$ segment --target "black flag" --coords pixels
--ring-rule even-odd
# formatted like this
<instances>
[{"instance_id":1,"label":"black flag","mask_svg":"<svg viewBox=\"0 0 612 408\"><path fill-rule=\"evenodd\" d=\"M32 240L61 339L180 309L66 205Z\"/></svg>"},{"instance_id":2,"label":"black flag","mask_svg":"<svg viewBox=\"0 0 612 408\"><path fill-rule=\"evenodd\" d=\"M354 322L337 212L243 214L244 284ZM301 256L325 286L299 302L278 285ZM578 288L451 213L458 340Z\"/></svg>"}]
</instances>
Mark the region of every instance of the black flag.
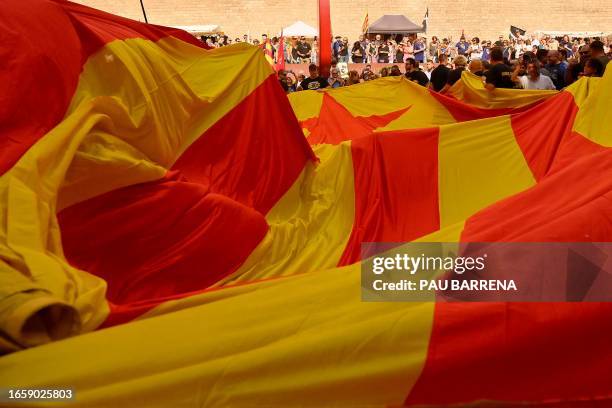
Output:
<instances>
[{"instance_id":1,"label":"black flag","mask_svg":"<svg viewBox=\"0 0 612 408\"><path fill-rule=\"evenodd\" d=\"M426 33L427 32L428 16L428 8L427 6L426 12L424 18L422 22L423 31Z\"/></svg>"},{"instance_id":2,"label":"black flag","mask_svg":"<svg viewBox=\"0 0 612 408\"><path fill-rule=\"evenodd\" d=\"M525 35L526 31L526 30L511 25L510 28L510 36L509 36L511 39L516 37ZM518 31L518 36L517 34Z\"/></svg>"}]
</instances>

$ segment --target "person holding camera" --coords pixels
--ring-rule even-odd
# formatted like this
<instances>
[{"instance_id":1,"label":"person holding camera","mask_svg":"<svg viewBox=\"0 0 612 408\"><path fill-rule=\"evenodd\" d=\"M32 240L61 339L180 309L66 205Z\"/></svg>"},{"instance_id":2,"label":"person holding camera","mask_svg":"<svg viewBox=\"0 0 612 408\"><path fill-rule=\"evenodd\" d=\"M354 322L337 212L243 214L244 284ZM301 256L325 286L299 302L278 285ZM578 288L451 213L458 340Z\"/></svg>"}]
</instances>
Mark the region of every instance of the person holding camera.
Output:
<instances>
[{"instance_id":1,"label":"person holding camera","mask_svg":"<svg viewBox=\"0 0 612 408\"><path fill-rule=\"evenodd\" d=\"M336 88L344 86L344 81L342 77L341 79L340 73L338 68L331 68L330 73L330 78L328 78L328 83L330 88Z\"/></svg>"}]
</instances>

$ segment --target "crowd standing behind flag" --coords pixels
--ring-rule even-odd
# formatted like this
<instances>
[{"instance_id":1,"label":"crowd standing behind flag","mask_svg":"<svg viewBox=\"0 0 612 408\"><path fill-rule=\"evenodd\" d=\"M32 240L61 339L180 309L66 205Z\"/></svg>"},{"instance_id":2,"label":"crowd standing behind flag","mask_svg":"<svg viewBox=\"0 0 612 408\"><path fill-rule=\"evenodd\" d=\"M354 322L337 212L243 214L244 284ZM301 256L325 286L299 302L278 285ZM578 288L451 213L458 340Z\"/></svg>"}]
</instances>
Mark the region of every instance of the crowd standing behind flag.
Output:
<instances>
[{"instance_id":1,"label":"crowd standing behind flag","mask_svg":"<svg viewBox=\"0 0 612 408\"><path fill-rule=\"evenodd\" d=\"M404 74L407 78L444 94L460 77L462 71L466 70L482 77L487 89L493 89L497 87L530 89L562 89L583 76L602 76L612 55L611 37L578 37L529 34L516 27L511 27L509 38L500 35L496 41L474 37L469 39L463 31L458 42L449 37L441 39L433 35L430 39L412 34L407 36L378 34L368 37L362 34L356 41L350 42L348 37L335 35L332 45L332 66L329 79L316 76L317 81L307 81L308 87L301 86L307 76L302 72L280 69L286 64L317 64L319 55L318 38L295 37L281 38L262 35L260 40L246 34L233 40L227 36L207 36L200 39L211 47L220 47L240 42L248 42L261 47L271 63L279 70L279 79L286 92L316 88L346 86L386 76L398 76ZM349 71L348 78L342 78L337 67L337 63L367 64L358 70ZM373 72L372 63L390 65Z\"/></svg>"}]
</instances>

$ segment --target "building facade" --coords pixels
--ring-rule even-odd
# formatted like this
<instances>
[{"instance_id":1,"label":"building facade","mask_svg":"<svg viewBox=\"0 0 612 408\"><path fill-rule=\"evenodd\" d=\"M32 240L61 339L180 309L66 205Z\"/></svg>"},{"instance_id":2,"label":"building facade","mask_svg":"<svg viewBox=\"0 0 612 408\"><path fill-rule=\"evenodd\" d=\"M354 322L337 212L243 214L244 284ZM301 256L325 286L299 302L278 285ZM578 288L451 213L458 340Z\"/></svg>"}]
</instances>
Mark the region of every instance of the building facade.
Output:
<instances>
[{"instance_id":1,"label":"building facade","mask_svg":"<svg viewBox=\"0 0 612 408\"><path fill-rule=\"evenodd\" d=\"M532 32L536 30L575 31L612 31L612 9L608 0L596 0L565 3L557 0L527 0L478 2L465 0L331 0L332 31L334 35L348 36L351 40L356 39L360 33L366 10L371 23L384 14L403 14L417 24L421 24L427 8L429 12L428 36L434 35L456 39L460 37L463 29L468 37L478 36L482 39L497 39L499 35L507 35L509 26L513 25ZM185 25L218 24L228 36L237 37L247 33L258 38L264 33L273 36L278 34L281 28L300 20L316 28L318 24L317 20L318 4L316 0L150 0L143 0L149 22L162 25ZM144 21L139 0L76 0L90 6L137 20Z\"/></svg>"}]
</instances>

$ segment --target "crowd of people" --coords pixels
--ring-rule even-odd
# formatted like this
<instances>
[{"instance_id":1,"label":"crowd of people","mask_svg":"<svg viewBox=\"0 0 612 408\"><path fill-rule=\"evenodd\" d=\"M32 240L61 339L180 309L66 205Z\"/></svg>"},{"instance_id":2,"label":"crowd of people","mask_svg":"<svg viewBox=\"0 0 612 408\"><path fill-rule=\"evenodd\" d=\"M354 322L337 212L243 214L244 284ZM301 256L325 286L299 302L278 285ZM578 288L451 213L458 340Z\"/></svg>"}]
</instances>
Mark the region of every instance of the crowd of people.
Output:
<instances>
[{"instance_id":1,"label":"crowd of people","mask_svg":"<svg viewBox=\"0 0 612 408\"><path fill-rule=\"evenodd\" d=\"M277 62L282 58L289 64L310 64L308 74L289 70L279 72L279 79L286 92L352 85L381 77L405 75L410 80L444 93L461 77L462 71L467 70L483 78L487 88L562 89L582 76L602 76L612 55L612 45L609 37L597 38L570 38L567 34L561 37L528 35L516 31L505 38L502 34L496 41L482 40L477 37L469 39L463 34L456 43L451 37L440 40L435 36L428 40L413 34L405 36L383 36L378 34L368 39L364 34L351 44L347 37L336 36L331 44L332 56L332 65L329 78L320 78L317 67L319 50L317 38L308 40L304 37L279 38L262 35L261 40L252 38L246 34L233 40L225 36L201 38L211 47L218 47L241 42L247 42L262 47L272 61ZM338 66L345 63L366 64L360 72L353 70L342 76ZM391 64L374 73L372 68L373 63Z\"/></svg>"},{"instance_id":2,"label":"crowd of people","mask_svg":"<svg viewBox=\"0 0 612 408\"><path fill-rule=\"evenodd\" d=\"M460 53L452 57L445 52L437 53L434 58L427 58L425 63L413 53L403 56L399 63L381 68L379 72L373 72L371 63L367 63L361 72L352 69L344 79L340 74L338 65L348 60L334 57L329 78L322 78L315 63L309 64L309 76L289 70L282 70L279 74L280 83L287 93L308 89L333 88L351 85L382 77L404 75L410 80L439 92L444 93L461 78L462 72L466 70L482 78L486 88L490 90L497 88L516 88L546 90L560 90L574 82L582 76L601 77L612 55L609 45L597 38L587 39L575 52L569 53L563 46L526 49L519 54L509 55L507 46L496 44L489 49L484 56L482 52L475 52L476 47L463 46ZM458 44L464 42L463 37Z\"/></svg>"},{"instance_id":3,"label":"crowd of people","mask_svg":"<svg viewBox=\"0 0 612 408\"><path fill-rule=\"evenodd\" d=\"M456 43L451 37L440 39L433 35L430 40L416 35L390 35L384 36L377 34L371 39L361 34L356 42L349 43L348 37L336 36L332 44L333 57L339 62L356 63L405 63L408 58L412 58L421 63L431 60L436 64L443 54L452 62L457 56L465 56L468 60L475 59L489 60L491 50L494 46L503 48L504 58L508 60L515 60L528 51L536 53L540 50L561 51L567 60L578 54L581 47L588 46L590 41L599 40L604 43L604 53L609 53L611 44L609 38L570 38L568 34L561 37L546 35L539 37L535 34L521 35L518 31L505 38L501 34L496 41L484 40L474 37L469 40L464 34ZM227 36L208 36L201 39L211 47L219 47L235 43L246 42L256 45L269 45L275 62L283 57L288 64L318 63L319 48L317 36L310 40L303 37L291 37L281 40L277 37L268 38L264 33L260 40L245 34L241 38L237 37L233 40ZM279 49L282 45L283 49L282 57Z\"/></svg>"}]
</instances>

